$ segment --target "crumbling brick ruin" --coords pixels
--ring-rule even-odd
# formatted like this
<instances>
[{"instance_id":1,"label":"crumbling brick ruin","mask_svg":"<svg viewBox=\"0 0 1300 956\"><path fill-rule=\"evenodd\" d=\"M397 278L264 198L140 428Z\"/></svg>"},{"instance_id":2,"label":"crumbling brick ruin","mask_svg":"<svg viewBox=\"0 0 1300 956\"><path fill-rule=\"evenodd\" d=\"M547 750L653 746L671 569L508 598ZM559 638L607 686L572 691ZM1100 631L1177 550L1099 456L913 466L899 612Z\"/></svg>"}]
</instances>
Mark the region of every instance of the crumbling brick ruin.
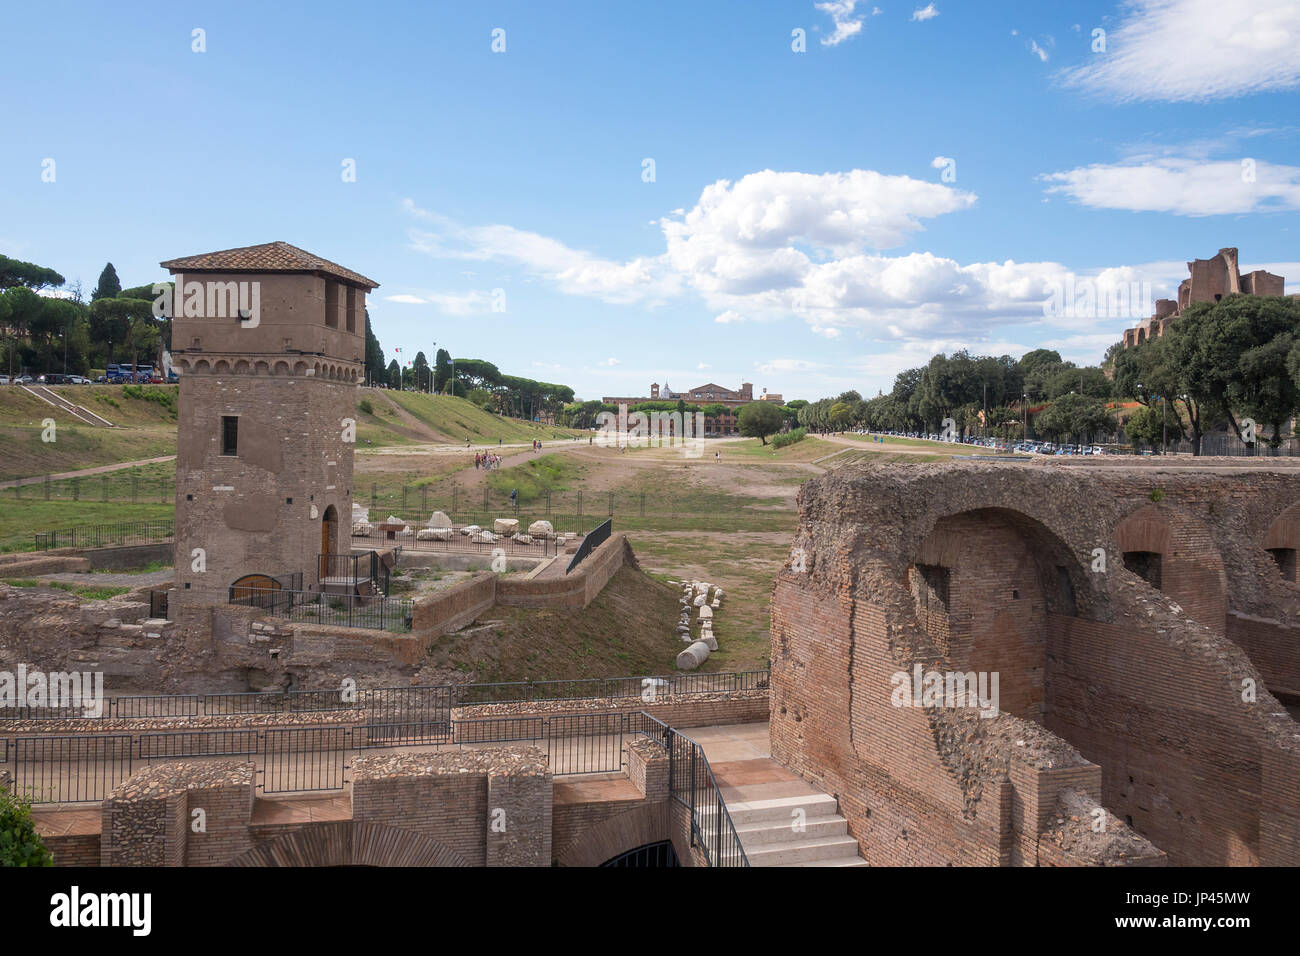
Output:
<instances>
[{"instance_id":1,"label":"crumbling brick ruin","mask_svg":"<svg viewBox=\"0 0 1300 956\"><path fill-rule=\"evenodd\" d=\"M1138 325L1125 331L1122 345L1127 348L1162 336L1174 320L1193 303L1218 301L1224 296L1238 293L1265 296L1284 296L1285 278L1259 269L1242 275L1239 269L1237 248L1225 247L1210 259L1197 259L1187 263L1189 276L1180 283L1176 299L1157 299L1155 313Z\"/></svg>"},{"instance_id":2,"label":"crumbling brick ruin","mask_svg":"<svg viewBox=\"0 0 1300 956\"><path fill-rule=\"evenodd\" d=\"M1300 475L1240 468L1222 473L1125 467L1059 468L955 463L920 467L850 466L804 485L794 554L775 584L772 617L772 751L775 758L837 797L865 858L874 864L1087 865L1298 865L1300 855L1300 728L1283 705L1300 703L1300 591L1296 584L1296 554L1300 547ZM893 706L891 675L922 670L1000 673L1000 714L991 717L951 706Z\"/></svg>"}]
</instances>

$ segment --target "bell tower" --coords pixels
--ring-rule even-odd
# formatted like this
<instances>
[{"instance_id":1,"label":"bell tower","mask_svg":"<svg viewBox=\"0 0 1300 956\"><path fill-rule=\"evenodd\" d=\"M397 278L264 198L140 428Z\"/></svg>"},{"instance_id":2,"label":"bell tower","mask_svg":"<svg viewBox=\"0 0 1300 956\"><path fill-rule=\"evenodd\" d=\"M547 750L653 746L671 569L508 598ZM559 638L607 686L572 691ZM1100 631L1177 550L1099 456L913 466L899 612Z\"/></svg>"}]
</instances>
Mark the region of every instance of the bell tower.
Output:
<instances>
[{"instance_id":1,"label":"bell tower","mask_svg":"<svg viewBox=\"0 0 1300 956\"><path fill-rule=\"evenodd\" d=\"M322 555L349 551L357 387L364 369L365 297L378 283L282 241L168 260L160 264L174 275L172 353L180 378L176 496L175 582L170 601L224 604L232 587L284 583L299 572L304 591L319 588Z\"/></svg>"}]
</instances>

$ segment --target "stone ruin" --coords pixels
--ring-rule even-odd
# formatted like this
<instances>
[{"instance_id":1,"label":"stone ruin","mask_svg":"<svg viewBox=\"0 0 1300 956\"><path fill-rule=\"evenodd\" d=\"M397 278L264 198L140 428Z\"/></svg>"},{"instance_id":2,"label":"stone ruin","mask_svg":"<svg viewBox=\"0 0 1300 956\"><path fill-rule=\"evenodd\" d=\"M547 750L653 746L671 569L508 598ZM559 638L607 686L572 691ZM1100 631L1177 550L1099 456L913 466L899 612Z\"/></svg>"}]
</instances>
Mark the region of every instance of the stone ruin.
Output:
<instances>
[{"instance_id":1,"label":"stone ruin","mask_svg":"<svg viewBox=\"0 0 1300 956\"><path fill-rule=\"evenodd\" d=\"M852 465L809 482L799 492L800 524L790 559L775 583L772 605L772 751L774 758L835 796L868 862L887 865L1298 865L1300 857L1300 727L1284 705L1300 710L1300 603L1296 555L1300 548L1300 474L1241 468L1222 473L1114 468L1052 469L954 463L928 466ZM982 674L997 692L987 715L959 693Z\"/></svg>"},{"instance_id":2,"label":"stone ruin","mask_svg":"<svg viewBox=\"0 0 1300 956\"><path fill-rule=\"evenodd\" d=\"M682 670L694 670L707 660L710 653L718 649L718 642L712 631L715 610L721 607L723 590L706 582L682 582L683 593L679 601L682 608L677 631L678 635L688 646L677 655L676 666ZM696 608L700 632L698 639L691 637L691 608ZM714 590L711 604L708 599L710 588Z\"/></svg>"}]
</instances>

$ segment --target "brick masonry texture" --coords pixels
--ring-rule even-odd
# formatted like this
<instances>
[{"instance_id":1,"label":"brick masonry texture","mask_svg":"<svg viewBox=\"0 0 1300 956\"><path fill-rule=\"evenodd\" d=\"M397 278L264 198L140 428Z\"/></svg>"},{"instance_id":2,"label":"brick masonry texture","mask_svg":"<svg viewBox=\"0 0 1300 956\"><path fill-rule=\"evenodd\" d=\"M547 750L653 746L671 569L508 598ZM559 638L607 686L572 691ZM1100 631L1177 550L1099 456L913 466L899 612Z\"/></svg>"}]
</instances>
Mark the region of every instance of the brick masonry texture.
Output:
<instances>
[{"instance_id":1,"label":"brick masonry texture","mask_svg":"<svg viewBox=\"0 0 1300 956\"><path fill-rule=\"evenodd\" d=\"M1300 473L1260 468L1215 475L1190 469L1031 468L968 464L913 467L849 466L803 486L796 546L806 555L806 574L788 564L775 583L772 607L772 748L775 757L837 798L866 859L880 864L1202 865L1296 863L1300 796L1280 779L1300 753L1297 726L1271 692L1293 688L1298 650L1289 639L1300 616L1300 592L1270 549L1299 548ZM891 675L919 664L927 671L999 671L1001 714L988 719L955 708L891 706ZM1161 591L1125 567L1125 551L1158 554ZM1078 831L1100 807L1108 822L1102 835ZM1257 661L1230 638L1244 633ZM1105 550L1105 571L1093 570L1097 547ZM1256 700L1242 693L1247 679L1259 687Z\"/></svg>"}]
</instances>

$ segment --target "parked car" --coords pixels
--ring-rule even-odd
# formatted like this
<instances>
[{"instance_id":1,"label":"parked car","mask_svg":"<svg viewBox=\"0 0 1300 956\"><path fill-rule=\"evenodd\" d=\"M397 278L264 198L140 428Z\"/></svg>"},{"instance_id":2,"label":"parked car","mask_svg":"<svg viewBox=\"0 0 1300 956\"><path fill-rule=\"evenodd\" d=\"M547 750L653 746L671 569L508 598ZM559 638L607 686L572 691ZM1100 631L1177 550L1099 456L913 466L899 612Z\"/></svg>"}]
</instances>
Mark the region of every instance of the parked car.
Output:
<instances>
[{"instance_id":1,"label":"parked car","mask_svg":"<svg viewBox=\"0 0 1300 956\"><path fill-rule=\"evenodd\" d=\"M22 385L34 384L33 378L29 375L24 374L19 376L14 380L16 384L24 384Z\"/></svg>"},{"instance_id":2,"label":"parked car","mask_svg":"<svg viewBox=\"0 0 1300 956\"><path fill-rule=\"evenodd\" d=\"M90 379L79 375L69 375L68 380L70 384L85 385L91 384Z\"/></svg>"},{"instance_id":3,"label":"parked car","mask_svg":"<svg viewBox=\"0 0 1300 956\"><path fill-rule=\"evenodd\" d=\"M168 384L179 384L179 376L175 369L173 369L168 372L166 380Z\"/></svg>"}]
</instances>

